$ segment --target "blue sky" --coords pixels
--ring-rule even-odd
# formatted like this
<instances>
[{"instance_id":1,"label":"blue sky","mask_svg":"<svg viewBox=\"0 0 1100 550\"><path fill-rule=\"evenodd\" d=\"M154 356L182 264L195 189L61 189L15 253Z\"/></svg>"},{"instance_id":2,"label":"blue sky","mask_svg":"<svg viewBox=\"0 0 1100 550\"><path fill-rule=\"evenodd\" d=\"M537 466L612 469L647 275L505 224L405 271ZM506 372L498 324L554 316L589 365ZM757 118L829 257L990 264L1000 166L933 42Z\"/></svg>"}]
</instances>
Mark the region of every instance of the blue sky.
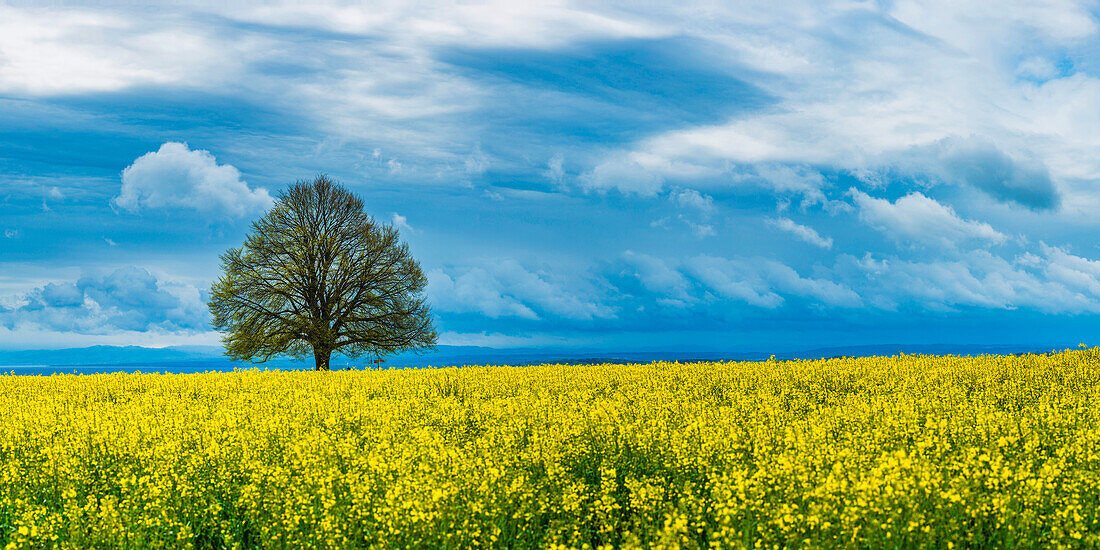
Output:
<instances>
[{"instance_id":1,"label":"blue sky","mask_svg":"<svg viewBox=\"0 0 1100 550\"><path fill-rule=\"evenodd\" d=\"M92 5L44 8L22 3L0 4L0 349L97 345L217 344L205 303L221 251L238 245L281 187L324 171L361 195L371 215L398 226L424 268L442 345L729 349L887 343L1095 343L1100 319L1100 5L1074 2L951 2L664 3L614 3L378 4L366 9L351 3Z\"/></svg>"}]
</instances>

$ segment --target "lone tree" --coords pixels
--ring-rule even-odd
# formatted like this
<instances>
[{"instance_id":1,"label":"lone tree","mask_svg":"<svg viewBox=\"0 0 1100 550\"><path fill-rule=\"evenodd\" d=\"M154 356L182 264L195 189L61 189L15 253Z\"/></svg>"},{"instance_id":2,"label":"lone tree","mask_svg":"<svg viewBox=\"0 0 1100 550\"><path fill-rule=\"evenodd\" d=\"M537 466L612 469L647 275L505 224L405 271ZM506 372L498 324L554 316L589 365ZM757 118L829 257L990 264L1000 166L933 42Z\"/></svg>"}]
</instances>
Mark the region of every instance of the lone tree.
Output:
<instances>
[{"instance_id":1,"label":"lone tree","mask_svg":"<svg viewBox=\"0 0 1100 550\"><path fill-rule=\"evenodd\" d=\"M252 225L252 232L242 247L229 250L221 256L223 275L212 286L211 308L215 328L227 333L223 338L227 355L237 360L266 361L278 355L303 357L314 354L316 370L329 370L331 353L338 351L352 358L367 354L377 357L405 350L417 350L434 346L436 338L428 305L422 295L427 279L393 226L379 224L363 211L363 202L342 186L322 174L311 181L300 181L279 195L273 208Z\"/></svg>"}]
</instances>

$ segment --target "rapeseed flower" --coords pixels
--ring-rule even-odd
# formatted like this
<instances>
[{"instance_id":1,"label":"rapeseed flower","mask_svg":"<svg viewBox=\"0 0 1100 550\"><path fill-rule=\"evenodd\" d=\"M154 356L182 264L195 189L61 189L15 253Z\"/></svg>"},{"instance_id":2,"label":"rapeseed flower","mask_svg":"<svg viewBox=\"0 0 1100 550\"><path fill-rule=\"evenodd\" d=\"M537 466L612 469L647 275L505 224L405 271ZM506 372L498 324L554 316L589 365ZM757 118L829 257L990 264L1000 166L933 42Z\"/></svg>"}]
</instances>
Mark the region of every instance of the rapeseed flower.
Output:
<instances>
[{"instance_id":1,"label":"rapeseed flower","mask_svg":"<svg viewBox=\"0 0 1100 550\"><path fill-rule=\"evenodd\" d=\"M1040 355L961 357L920 356L796 361L574 365L317 372L242 371L186 375L0 376L0 548L488 548L689 548L878 547L1079 547L1100 545L1100 409L1100 348Z\"/></svg>"}]
</instances>

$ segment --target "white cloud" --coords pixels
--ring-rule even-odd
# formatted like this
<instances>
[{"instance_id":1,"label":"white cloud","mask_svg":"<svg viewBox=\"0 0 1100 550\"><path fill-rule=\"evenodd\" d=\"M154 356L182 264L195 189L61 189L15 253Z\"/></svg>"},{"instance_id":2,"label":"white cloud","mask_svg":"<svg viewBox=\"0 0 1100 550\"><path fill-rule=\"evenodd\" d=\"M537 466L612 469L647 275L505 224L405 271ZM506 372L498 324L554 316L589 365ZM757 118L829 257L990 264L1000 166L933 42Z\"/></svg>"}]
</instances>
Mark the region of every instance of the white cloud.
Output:
<instances>
[{"instance_id":1,"label":"white cloud","mask_svg":"<svg viewBox=\"0 0 1100 550\"><path fill-rule=\"evenodd\" d=\"M380 141L403 152L403 160L386 163L391 175L447 178L460 175L463 168L484 171L486 159L464 158L455 144L475 144L470 125L453 120L458 115L492 108L493 95L482 84L468 78L440 59L442 52L467 48L559 48L592 41L672 36L675 31L644 16L615 8L579 7L566 2L518 3L501 1L473 5L421 4L386 2L363 5L323 2L233 3L189 2L156 7L139 6L23 7L0 5L0 92L10 95L47 96L153 88L245 98L250 106L258 98L273 111L289 110L339 143L373 149ZM309 72L309 78L288 77L287 73ZM453 173L437 174L440 165L452 167ZM303 30L311 35L311 40L301 40Z\"/></svg>"},{"instance_id":2,"label":"white cloud","mask_svg":"<svg viewBox=\"0 0 1100 550\"><path fill-rule=\"evenodd\" d=\"M565 173L564 168L564 157L561 153L557 153L551 157L547 164L547 170L543 172L544 176L556 185L561 186L564 182Z\"/></svg>"},{"instance_id":3,"label":"white cloud","mask_svg":"<svg viewBox=\"0 0 1100 550\"><path fill-rule=\"evenodd\" d=\"M362 6L340 2L282 2L259 5L244 3L210 5L213 9L237 19L293 27L308 27L373 36L382 35L398 41L411 37L421 37L433 44L550 48L590 39L643 38L669 35L674 31L666 26L646 18L608 10L606 14L597 9L580 9L566 2L556 1L532 3L520 3L498 0L474 4L413 4L398 2L385 2Z\"/></svg>"},{"instance_id":4,"label":"white cloud","mask_svg":"<svg viewBox=\"0 0 1100 550\"><path fill-rule=\"evenodd\" d=\"M611 318L615 315L610 309L598 303L582 289L584 285L572 284L551 273L530 271L514 260L505 260L493 267L494 275L508 290L511 295L524 302L559 317L573 319Z\"/></svg>"},{"instance_id":5,"label":"white cloud","mask_svg":"<svg viewBox=\"0 0 1100 550\"><path fill-rule=\"evenodd\" d=\"M1086 297L1092 308L1100 309L1100 261L1089 259L1071 254L1064 249L1041 244L1040 248L1043 258L1038 265L1042 270L1048 281L1055 282L1074 292Z\"/></svg>"},{"instance_id":6,"label":"white cloud","mask_svg":"<svg viewBox=\"0 0 1100 550\"><path fill-rule=\"evenodd\" d=\"M670 193L670 198L678 205L683 208L691 208L696 210L705 217L707 217L712 214L715 208L713 198L694 189L679 189Z\"/></svg>"},{"instance_id":7,"label":"white cloud","mask_svg":"<svg viewBox=\"0 0 1100 550\"><path fill-rule=\"evenodd\" d=\"M1045 81L1053 78L1058 75L1058 71L1053 62L1045 57L1036 56L1023 60L1017 67L1016 72L1019 77L1041 81Z\"/></svg>"},{"instance_id":8,"label":"white cloud","mask_svg":"<svg viewBox=\"0 0 1100 550\"><path fill-rule=\"evenodd\" d=\"M19 350L34 349L55 349L81 347L99 345L122 346L137 346L153 348L172 346L221 346L222 333L214 331L181 332L156 329L133 331L119 330L103 334L95 333L84 334L65 330L52 330L30 325L9 328L0 324L0 348Z\"/></svg>"},{"instance_id":9,"label":"white cloud","mask_svg":"<svg viewBox=\"0 0 1100 550\"><path fill-rule=\"evenodd\" d=\"M192 26L183 21L173 20L164 12L151 16L126 17L116 11L73 8L20 7L0 5L0 57L3 61L3 69L0 73L0 92L33 96L116 91L140 85L156 85L190 83L200 79L210 84L240 69L244 59L264 50L258 42L231 42L199 25Z\"/></svg>"},{"instance_id":10,"label":"white cloud","mask_svg":"<svg viewBox=\"0 0 1100 550\"><path fill-rule=\"evenodd\" d=\"M5 229L3 234L5 238L10 239L17 237L19 235L19 231L18 230L10 229Z\"/></svg>"},{"instance_id":11,"label":"white cloud","mask_svg":"<svg viewBox=\"0 0 1100 550\"><path fill-rule=\"evenodd\" d=\"M687 225L696 237L701 238L711 237L718 234L713 225L705 223L698 223L681 215L679 218Z\"/></svg>"},{"instance_id":12,"label":"white cloud","mask_svg":"<svg viewBox=\"0 0 1100 550\"><path fill-rule=\"evenodd\" d=\"M1058 203L1040 195L1022 196L1015 192L1034 178L1043 193L1066 192L1068 205L1083 217L1100 193L1092 183L1100 178L1100 139L1094 129L1100 122L1100 80L1082 65L1054 68L1048 59L1088 58L1100 28L1094 7L1073 1L983 3L908 2L888 3L746 3L730 9L712 5L702 20L692 6L670 6L653 14L688 36L695 36L726 48L715 54L715 64L734 59L763 73L753 81L775 100L770 108L738 113L725 121L672 129L608 153L608 160L630 155L648 155L654 162L681 163L744 175L754 165L821 166L840 171L891 170L906 163L913 150L951 139L964 140L978 136L1016 165L1003 181L982 179L978 186L999 200L1015 201L1030 208L1050 208ZM917 166L918 172L904 176L944 175L939 169ZM821 196L807 195L808 200L821 202ZM809 184L803 188L812 194L817 186Z\"/></svg>"},{"instance_id":13,"label":"white cloud","mask_svg":"<svg viewBox=\"0 0 1100 550\"><path fill-rule=\"evenodd\" d=\"M623 256L627 263L633 267L633 276L637 278L645 289L657 294L664 298L665 304L677 307L684 307L697 301L689 292L690 283L679 271L668 266L663 260L649 255L626 251Z\"/></svg>"},{"instance_id":14,"label":"white cloud","mask_svg":"<svg viewBox=\"0 0 1100 550\"><path fill-rule=\"evenodd\" d=\"M723 308L723 301L741 302L757 308L777 309L785 305L791 297L799 297L818 308L866 308L894 312L905 306L925 311L952 312L960 308L1009 309L1025 308L1053 314L1100 313L1100 261L1075 255L1064 249L1040 243L1036 250L1007 259L981 249L941 258L918 261L891 256L878 258L869 252L860 258L845 254L840 256L833 268L815 267L814 276L804 276L790 266L769 258L721 257L702 255L689 258L677 270L658 258L634 254L626 258L635 265L645 267L636 274L657 302L682 308Z\"/></svg>"},{"instance_id":15,"label":"white cloud","mask_svg":"<svg viewBox=\"0 0 1100 550\"><path fill-rule=\"evenodd\" d=\"M792 268L779 262L764 258L739 258L729 259L703 255L690 259L687 264L689 273L703 284L723 297L745 302L758 307L775 308L784 303L783 294L808 298L823 305L837 307L857 307L862 305L862 300L858 294L844 285L823 278L803 278Z\"/></svg>"},{"instance_id":16,"label":"white cloud","mask_svg":"<svg viewBox=\"0 0 1100 550\"><path fill-rule=\"evenodd\" d=\"M859 210L860 220L900 243L919 243L951 250L962 242L969 241L998 244L1004 242L1007 237L986 223L962 219L952 209L918 192L913 192L892 203L885 199L877 199L853 189L851 193Z\"/></svg>"},{"instance_id":17,"label":"white cloud","mask_svg":"<svg viewBox=\"0 0 1100 550\"><path fill-rule=\"evenodd\" d=\"M665 156L639 151L633 151L622 153L617 153L603 159L591 170L582 174L578 180L584 190L603 192L615 190L627 195L631 194L646 197L653 197L662 192L666 181L673 179L685 181L692 179L710 178L723 174L724 170L677 160L673 160Z\"/></svg>"},{"instance_id":18,"label":"white cloud","mask_svg":"<svg viewBox=\"0 0 1100 550\"><path fill-rule=\"evenodd\" d=\"M788 218L777 218L768 220L768 223L780 229L793 235L803 241L818 247L828 249L832 248L833 242L833 238L823 238L814 229L804 225L799 224Z\"/></svg>"},{"instance_id":19,"label":"white cloud","mask_svg":"<svg viewBox=\"0 0 1100 550\"><path fill-rule=\"evenodd\" d=\"M484 153L478 144L472 153L466 157L464 164L466 172L468 176L479 176L488 170L490 163L488 155Z\"/></svg>"},{"instance_id":20,"label":"white cloud","mask_svg":"<svg viewBox=\"0 0 1100 550\"><path fill-rule=\"evenodd\" d=\"M869 253L862 258L842 256L838 262L837 275L860 285L861 292L874 307L893 311L904 304L914 305L922 309L948 311L963 307L1002 309L1028 308L1049 313L1067 313L1100 312L1100 263L1069 254L1060 249L1043 246L1038 255L1029 253L1010 261L983 250L975 250L952 259L943 260L915 261L893 258L876 259Z\"/></svg>"},{"instance_id":21,"label":"white cloud","mask_svg":"<svg viewBox=\"0 0 1100 550\"><path fill-rule=\"evenodd\" d=\"M87 334L109 334L122 331L192 332L206 330L209 312L198 288L184 283L161 280L145 269L131 266L117 269L107 274L87 274L72 282L52 282L21 295L17 306L7 311L0 311L0 324L12 331L24 327L35 327L46 330Z\"/></svg>"},{"instance_id":22,"label":"white cloud","mask_svg":"<svg viewBox=\"0 0 1100 550\"><path fill-rule=\"evenodd\" d=\"M771 100L769 108L740 112L726 121L680 126L610 153L582 176L582 187L650 196L677 178L726 174L731 164L824 165L847 171L894 165L901 152L953 137L986 136L999 150L1033 155L1061 187L1071 177L1094 182L1100 173L1100 148L1095 131L1100 81L1083 70L1064 76L1051 72L1050 59L1087 57L1098 27L1094 10L1077 2L1006 2L992 8L976 3L932 2L863 3L749 2L732 6L676 3L644 9L599 4L490 2L474 5L409 4L391 1L360 6L338 2L194 3L168 10L142 11L0 7L0 56L5 59L0 91L39 94L115 91L142 85L216 88L230 79L247 93L264 95L277 104L290 106L341 139L394 143L408 155L403 174L415 172L414 159L442 161L461 170L466 160L455 143L473 144L467 125L438 124L439 117L482 110L497 98L481 83L463 77L438 58L448 48L519 48L558 49L609 40L684 37L709 46L701 51L718 71L753 72L748 78ZM232 22L314 29L371 37L370 46L354 37L292 44L278 35ZM306 79L278 78L259 69L273 64L308 70L333 66ZM1082 196L1099 194L1082 183L1070 190ZM212 16L230 22L224 28L209 24Z\"/></svg>"},{"instance_id":23,"label":"white cloud","mask_svg":"<svg viewBox=\"0 0 1100 550\"><path fill-rule=\"evenodd\" d=\"M688 268L693 277L721 297L745 302L751 305L772 309L783 304L784 298L775 292L756 274L747 274L740 263L732 263L726 259L707 256L693 258L689 263Z\"/></svg>"},{"instance_id":24,"label":"white cloud","mask_svg":"<svg viewBox=\"0 0 1100 550\"><path fill-rule=\"evenodd\" d=\"M186 143L167 142L156 151L141 156L123 171L121 192L111 203L134 212L146 208L180 207L219 213L230 217L241 217L260 213L272 205L272 198L264 188L251 189L242 179L240 172L232 165L219 165L212 154L204 150L190 150Z\"/></svg>"},{"instance_id":25,"label":"white cloud","mask_svg":"<svg viewBox=\"0 0 1100 550\"><path fill-rule=\"evenodd\" d=\"M655 196L663 189L664 179L662 175L646 167L636 158L620 158L606 161L598 165L592 170L580 176L579 181L586 190L605 192L609 190L617 190L625 194L634 194L645 197Z\"/></svg>"},{"instance_id":26,"label":"white cloud","mask_svg":"<svg viewBox=\"0 0 1100 550\"><path fill-rule=\"evenodd\" d=\"M452 275L441 269L434 269L428 275L429 283L426 291L433 307L441 311L460 313L476 312L492 318L513 317L533 320L542 318L547 315L567 319L585 320L615 317L612 309L599 303L594 291L583 281L566 280L555 274L531 271L514 260L504 260L466 269L459 275Z\"/></svg>"},{"instance_id":27,"label":"white cloud","mask_svg":"<svg viewBox=\"0 0 1100 550\"><path fill-rule=\"evenodd\" d=\"M438 343L442 345L459 346L475 346L495 348L526 347L575 344L577 339L568 339L539 334L525 335L510 335L497 332L478 332L468 333L449 331L439 333Z\"/></svg>"},{"instance_id":28,"label":"white cloud","mask_svg":"<svg viewBox=\"0 0 1100 550\"><path fill-rule=\"evenodd\" d=\"M475 267L458 276L452 277L441 269L434 269L427 274L428 280L426 294L433 309L439 311L457 313L479 313L493 319L505 317L515 317L532 320L540 318L534 311L513 297L505 295L503 286L486 270Z\"/></svg>"},{"instance_id":29,"label":"white cloud","mask_svg":"<svg viewBox=\"0 0 1100 550\"><path fill-rule=\"evenodd\" d=\"M972 52L985 50L996 45L983 43L990 35L1005 38L1012 34L1036 31L1045 39L1065 43L1096 34L1098 30L1097 23L1087 4L1065 0L1044 0L1040 1L1012 0L991 4L980 2L957 2L946 0L931 2L919 2L907 0L891 5L891 14L905 24L939 39L962 51Z\"/></svg>"},{"instance_id":30,"label":"white cloud","mask_svg":"<svg viewBox=\"0 0 1100 550\"><path fill-rule=\"evenodd\" d=\"M406 217L395 212L392 213L391 222L394 227L400 230L404 230L408 233L415 233L415 231L411 225L408 222Z\"/></svg>"}]
</instances>

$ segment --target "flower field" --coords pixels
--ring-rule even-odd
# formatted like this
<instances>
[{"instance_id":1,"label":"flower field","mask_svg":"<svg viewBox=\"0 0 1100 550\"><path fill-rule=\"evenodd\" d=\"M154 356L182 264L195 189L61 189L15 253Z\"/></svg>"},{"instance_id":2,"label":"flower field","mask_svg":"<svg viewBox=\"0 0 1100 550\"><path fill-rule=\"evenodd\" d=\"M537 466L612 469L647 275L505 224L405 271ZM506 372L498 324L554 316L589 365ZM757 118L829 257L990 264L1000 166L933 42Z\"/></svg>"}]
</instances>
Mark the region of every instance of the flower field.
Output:
<instances>
[{"instance_id":1,"label":"flower field","mask_svg":"<svg viewBox=\"0 0 1100 550\"><path fill-rule=\"evenodd\" d=\"M191 375L0 376L0 548L85 547L303 548L644 547L680 548L799 547L1090 547L1100 542L1100 357L1100 347L1046 355L962 357L910 356L815 361L507 367L317 372L245 371Z\"/></svg>"}]
</instances>

